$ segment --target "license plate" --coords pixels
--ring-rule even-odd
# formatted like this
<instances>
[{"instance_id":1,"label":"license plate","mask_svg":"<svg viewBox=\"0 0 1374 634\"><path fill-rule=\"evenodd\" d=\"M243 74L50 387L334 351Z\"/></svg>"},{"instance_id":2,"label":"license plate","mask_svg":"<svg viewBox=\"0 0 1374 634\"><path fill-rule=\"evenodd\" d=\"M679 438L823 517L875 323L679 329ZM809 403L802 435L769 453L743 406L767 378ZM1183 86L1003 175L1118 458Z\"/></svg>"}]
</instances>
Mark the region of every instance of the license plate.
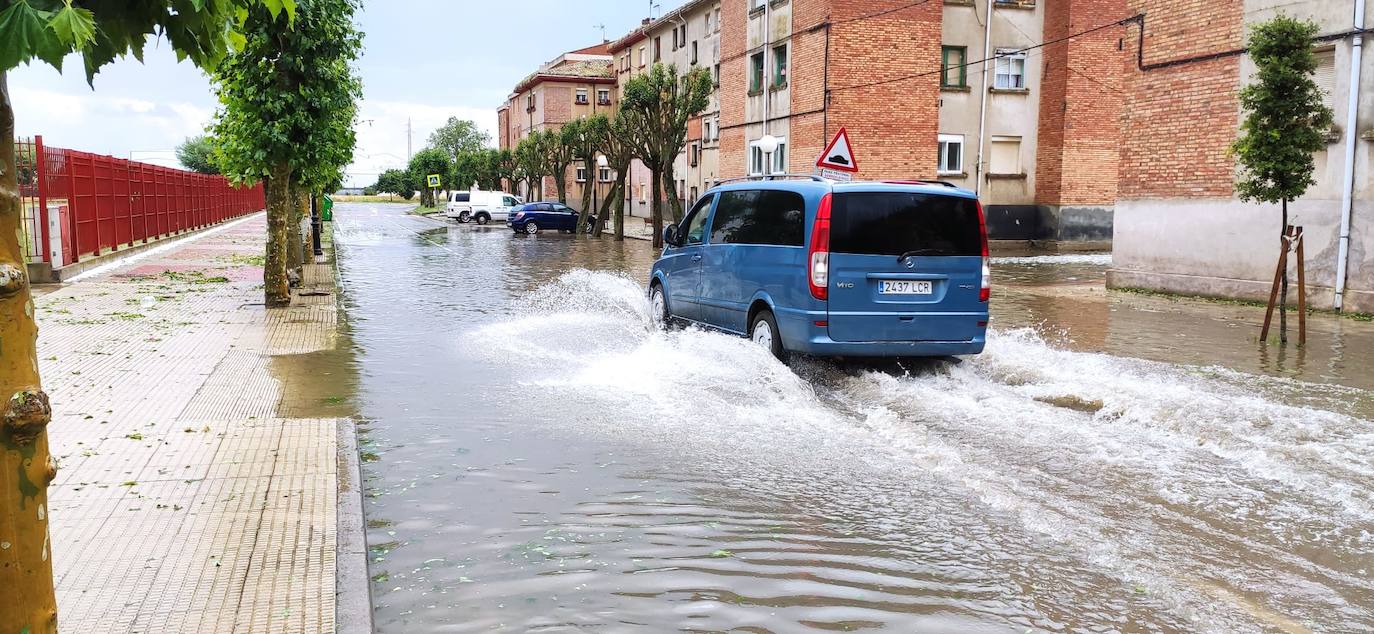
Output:
<instances>
[{"instance_id":1,"label":"license plate","mask_svg":"<svg viewBox=\"0 0 1374 634\"><path fill-rule=\"evenodd\" d=\"M904 280L880 280L878 288L879 294L888 295L929 295L933 293L932 281Z\"/></svg>"}]
</instances>

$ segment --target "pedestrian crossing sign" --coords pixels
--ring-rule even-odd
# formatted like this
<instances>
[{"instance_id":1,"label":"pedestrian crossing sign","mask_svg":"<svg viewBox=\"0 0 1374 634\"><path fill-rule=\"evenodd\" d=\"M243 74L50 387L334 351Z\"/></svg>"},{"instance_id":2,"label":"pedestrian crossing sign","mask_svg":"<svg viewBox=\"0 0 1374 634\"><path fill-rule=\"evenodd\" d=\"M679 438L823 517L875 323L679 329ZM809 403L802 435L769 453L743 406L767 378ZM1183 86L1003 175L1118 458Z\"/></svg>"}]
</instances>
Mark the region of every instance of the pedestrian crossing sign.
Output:
<instances>
[{"instance_id":1,"label":"pedestrian crossing sign","mask_svg":"<svg viewBox=\"0 0 1374 634\"><path fill-rule=\"evenodd\" d=\"M437 188L441 187L441 176L437 174L432 174L427 176L428 187L433 188Z\"/></svg>"}]
</instances>

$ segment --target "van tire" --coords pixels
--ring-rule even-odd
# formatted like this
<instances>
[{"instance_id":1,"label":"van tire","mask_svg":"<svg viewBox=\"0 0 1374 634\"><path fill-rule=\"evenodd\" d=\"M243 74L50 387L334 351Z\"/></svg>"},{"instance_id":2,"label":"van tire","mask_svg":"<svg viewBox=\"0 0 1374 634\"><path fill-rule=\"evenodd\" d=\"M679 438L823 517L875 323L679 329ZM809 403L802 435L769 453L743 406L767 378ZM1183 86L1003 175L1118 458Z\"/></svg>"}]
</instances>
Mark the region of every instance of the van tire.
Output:
<instances>
[{"instance_id":1,"label":"van tire","mask_svg":"<svg viewBox=\"0 0 1374 634\"><path fill-rule=\"evenodd\" d=\"M471 221L471 215L470 211L464 211L459 214L457 219L459 223L465 224Z\"/></svg>"},{"instance_id":2,"label":"van tire","mask_svg":"<svg viewBox=\"0 0 1374 634\"><path fill-rule=\"evenodd\" d=\"M475 217L476 222L480 225L485 225L489 223L491 219L489 214L485 212L478 212Z\"/></svg>"},{"instance_id":3,"label":"van tire","mask_svg":"<svg viewBox=\"0 0 1374 634\"><path fill-rule=\"evenodd\" d=\"M672 321L672 316L668 306L666 296L660 283L655 283L651 285L650 294L650 322L657 330L664 330L668 329Z\"/></svg>"},{"instance_id":4,"label":"van tire","mask_svg":"<svg viewBox=\"0 0 1374 634\"><path fill-rule=\"evenodd\" d=\"M772 355L779 360L786 361L787 353L782 344L782 340L774 317L771 311L764 309L756 313L752 318L748 337L753 341L767 347Z\"/></svg>"}]
</instances>

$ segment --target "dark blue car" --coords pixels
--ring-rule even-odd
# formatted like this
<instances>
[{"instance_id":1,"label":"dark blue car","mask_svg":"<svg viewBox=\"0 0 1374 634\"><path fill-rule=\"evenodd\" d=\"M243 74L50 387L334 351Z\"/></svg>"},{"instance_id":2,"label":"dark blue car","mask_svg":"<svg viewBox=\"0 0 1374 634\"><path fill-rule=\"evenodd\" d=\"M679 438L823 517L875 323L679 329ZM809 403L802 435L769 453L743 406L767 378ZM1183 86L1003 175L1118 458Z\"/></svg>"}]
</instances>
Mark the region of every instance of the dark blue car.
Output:
<instances>
[{"instance_id":1,"label":"dark blue car","mask_svg":"<svg viewBox=\"0 0 1374 634\"><path fill-rule=\"evenodd\" d=\"M579 212L558 202L536 202L518 206L510 210L506 224L517 233L534 234L544 230L557 230L561 232L572 233L576 228ZM589 216L587 232L594 226L595 216Z\"/></svg>"},{"instance_id":2,"label":"dark blue car","mask_svg":"<svg viewBox=\"0 0 1374 634\"><path fill-rule=\"evenodd\" d=\"M653 268L649 288L652 316L656 321L682 320L749 337L782 358L789 352L846 357L909 357L977 354L983 350L989 311L989 274L986 230L981 206L972 192L939 182L835 183L817 178L813 180L757 180L728 184L709 190L677 225L664 228L665 249Z\"/></svg>"}]
</instances>

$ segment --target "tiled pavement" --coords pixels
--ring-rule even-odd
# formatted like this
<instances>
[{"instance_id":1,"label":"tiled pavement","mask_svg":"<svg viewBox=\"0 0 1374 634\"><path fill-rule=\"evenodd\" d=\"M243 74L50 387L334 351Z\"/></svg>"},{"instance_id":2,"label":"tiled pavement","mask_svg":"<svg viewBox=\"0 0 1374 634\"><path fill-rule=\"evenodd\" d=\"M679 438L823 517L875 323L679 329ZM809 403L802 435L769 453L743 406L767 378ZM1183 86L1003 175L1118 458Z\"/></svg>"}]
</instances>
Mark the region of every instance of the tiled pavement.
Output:
<instances>
[{"instance_id":1,"label":"tiled pavement","mask_svg":"<svg viewBox=\"0 0 1374 634\"><path fill-rule=\"evenodd\" d=\"M315 632L334 631L338 465L335 434L346 419L347 393L323 394L316 375L304 396L293 389L304 367L314 374L344 370L299 362L311 353L333 350L338 342L332 266L307 265L306 286L330 293L297 297L291 308L267 311L263 306L260 265L265 224L259 215L91 279L55 289L38 297L40 369L55 412L49 438L59 469L49 501L60 627L65 632Z\"/></svg>"}]
</instances>

